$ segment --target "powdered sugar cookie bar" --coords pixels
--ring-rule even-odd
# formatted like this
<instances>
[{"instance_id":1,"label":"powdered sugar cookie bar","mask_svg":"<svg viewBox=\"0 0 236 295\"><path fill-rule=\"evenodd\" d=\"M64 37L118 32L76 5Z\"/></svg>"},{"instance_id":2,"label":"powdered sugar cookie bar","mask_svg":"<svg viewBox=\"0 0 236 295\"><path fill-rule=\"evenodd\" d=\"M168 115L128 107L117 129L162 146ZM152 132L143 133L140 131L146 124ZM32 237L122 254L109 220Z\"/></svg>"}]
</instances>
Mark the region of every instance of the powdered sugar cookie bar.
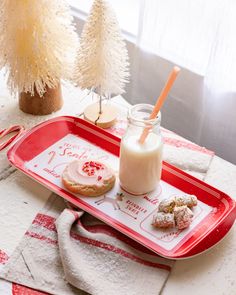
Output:
<instances>
[{"instance_id":1,"label":"powdered sugar cookie bar","mask_svg":"<svg viewBox=\"0 0 236 295\"><path fill-rule=\"evenodd\" d=\"M175 196L174 199L175 205L179 207L180 206L189 206L187 207L191 208L197 205L197 197L194 195L190 195L186 194L186 195L179 196Z\"/></svg>"},{"instance_id":2,"label":"powdered sugar cookie bar","mask_svg":"<svg viewBox=\"0 0 236 295\"><path fill-rule=\"evenodd\" d=\"M153 219L152 224L154 227L163 228L173 228L175 225L174 214L170 213L158 212L157 214L153 216Z\"/></svg>"},{"instance_id":3,"label":"powdered sugar cookie bar","mask_svg":"<svg viewBox=\"0 0 236 295\"><path fill-rule=\"evenodd\" d=\"M174 211L174 216L176 223L178 229L182 229L186 228L191 224L193 216L193 212L185 205L186 206L175 207L173 213Z\"/></svg>"},{"instance_id":4,"label":"powdered sugar cookie bar","mask_svg":"<svg viewBox=\"0 0 236 295\"><path fill-rule=\"evenodd\" d=\"M161 212L168 213L172 213L175 206L175 200L174 198L171 198L167 199L163 199L160 203L158 209Z\"/></svg>"}]
</instances>

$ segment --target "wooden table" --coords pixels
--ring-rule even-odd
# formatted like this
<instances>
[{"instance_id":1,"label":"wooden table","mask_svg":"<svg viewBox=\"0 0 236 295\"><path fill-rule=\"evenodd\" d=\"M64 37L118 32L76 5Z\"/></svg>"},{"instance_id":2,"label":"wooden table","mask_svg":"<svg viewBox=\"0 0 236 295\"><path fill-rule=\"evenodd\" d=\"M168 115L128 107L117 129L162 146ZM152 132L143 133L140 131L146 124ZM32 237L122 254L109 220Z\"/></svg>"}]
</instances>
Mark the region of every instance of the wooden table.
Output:
<instances>
[{"instance_id":1,"label":"wooden table","mask_svg":"<svg viewBox=\"0 0 236 295\"><path fill-rule=\"evenodd\" d=\"M222 241L210 251L196 257L176 262L174 267L161 293L165 295L214 294L236 294L236 225ZM1 151L0 156L0 248L10 255L13 251L30 225L36 214L41 210L51 193L50 191L35 182L9 166L6 157L6 151ZM18 104L17 99L12 98L8 92L4 81L2 75L0 75L0 129L8 127L12 124L23 124L27 128L51 117L65 114L73 115L81 113L85 105L90 102L90 98L83 99L84 93L69 85L63 86L63 92L65 100L65 104L62 110L55 114L42 117L36 117L24 114L18 109ZM214 156L207 174L205 178L206 182L214 186L227 193L236 199L236 166L216 156ZM122 96L115 99L122 104L126 103ZM6 294L1 290L1 283L0 285L0 295Z\"/></svg>"}]
</instances>

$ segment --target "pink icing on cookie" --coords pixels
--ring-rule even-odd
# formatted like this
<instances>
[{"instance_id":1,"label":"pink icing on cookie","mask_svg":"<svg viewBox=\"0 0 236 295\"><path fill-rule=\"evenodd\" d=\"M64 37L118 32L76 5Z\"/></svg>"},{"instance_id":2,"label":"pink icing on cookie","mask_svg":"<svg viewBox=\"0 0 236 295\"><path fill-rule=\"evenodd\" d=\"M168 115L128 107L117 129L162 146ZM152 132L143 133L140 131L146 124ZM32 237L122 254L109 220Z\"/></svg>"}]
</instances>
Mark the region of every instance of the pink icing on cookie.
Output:
<instances>
[{"instance_id":1,"label":"pink icing on cookie","mask_svg":"<svg viewBox=\"0 0 236 295\"><path fill-rule=\"evenodd\" d=\"M96 161L82 160L77 160L68 164L68 165L64 173L65 176L69 181L86 185L92 185L94 184L98 185L102 185L104 181L111 178L113 174L112 170L108 167L102 163Z\"/></svg>"}]
</instances>

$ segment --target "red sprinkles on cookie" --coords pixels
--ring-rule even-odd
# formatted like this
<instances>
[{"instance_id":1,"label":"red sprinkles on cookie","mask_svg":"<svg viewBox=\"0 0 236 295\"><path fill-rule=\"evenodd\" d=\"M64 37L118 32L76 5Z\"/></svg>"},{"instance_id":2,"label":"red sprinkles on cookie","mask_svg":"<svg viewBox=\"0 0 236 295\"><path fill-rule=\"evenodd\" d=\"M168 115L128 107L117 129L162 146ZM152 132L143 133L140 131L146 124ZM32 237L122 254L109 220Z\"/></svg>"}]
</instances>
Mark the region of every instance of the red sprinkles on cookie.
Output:
<instances>
[{"instance_id":1,"label":"red sprinkles on cookie","mask_svg":"<svg viewBox=\"0 0 236 295\"><path fill-rule=\"evenodd\" d=\"M102 170L104 169L103 165L100 163L92 161L88 161L86 162L85 162L82 168L83 173L84 172L89 176L93 176L95 174L95 170L97 171ZM99 178L98 180L100 180Z\"/></svg>"}]
</instances>

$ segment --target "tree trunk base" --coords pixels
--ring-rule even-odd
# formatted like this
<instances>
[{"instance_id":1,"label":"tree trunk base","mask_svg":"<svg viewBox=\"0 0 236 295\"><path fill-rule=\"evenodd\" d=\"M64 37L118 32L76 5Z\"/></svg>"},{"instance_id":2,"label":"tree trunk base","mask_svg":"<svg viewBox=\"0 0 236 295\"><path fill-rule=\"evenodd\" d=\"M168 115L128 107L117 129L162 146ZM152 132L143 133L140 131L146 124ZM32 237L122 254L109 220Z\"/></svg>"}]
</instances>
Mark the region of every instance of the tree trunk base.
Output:
<instances>
[{"instance_id":1,"label":"tree trunk base","mask_svg":"<svg viewBox=\"0 0 236 295\"><path fill-rule=\"evenodd\" d=\"M32 96L28 91L27 93L23 92L22 91L19 95L19 107L23 112L28 113L34 115L45 115L50 114L57 111L61 109L63 102L60 83L57 88L47 88L46 91L42 97L39 96L37 92L36 91L34 96Z\"/></svg>"},{"instance_id":2,"label":"tree trunk base","mask_svg":"<svg viewBox=\"0 0 236 295\"><path fill-rule=\"evenodd\" d=\"M106 129L112 127L116 122L116 121L118 114L118 109L113 106L109 104L104 104L102 107L102 112L103 113L99 114L99 103L94 103L85 108L84 113L84 119L104 129Z\"/></svg>"}]
</instances>

